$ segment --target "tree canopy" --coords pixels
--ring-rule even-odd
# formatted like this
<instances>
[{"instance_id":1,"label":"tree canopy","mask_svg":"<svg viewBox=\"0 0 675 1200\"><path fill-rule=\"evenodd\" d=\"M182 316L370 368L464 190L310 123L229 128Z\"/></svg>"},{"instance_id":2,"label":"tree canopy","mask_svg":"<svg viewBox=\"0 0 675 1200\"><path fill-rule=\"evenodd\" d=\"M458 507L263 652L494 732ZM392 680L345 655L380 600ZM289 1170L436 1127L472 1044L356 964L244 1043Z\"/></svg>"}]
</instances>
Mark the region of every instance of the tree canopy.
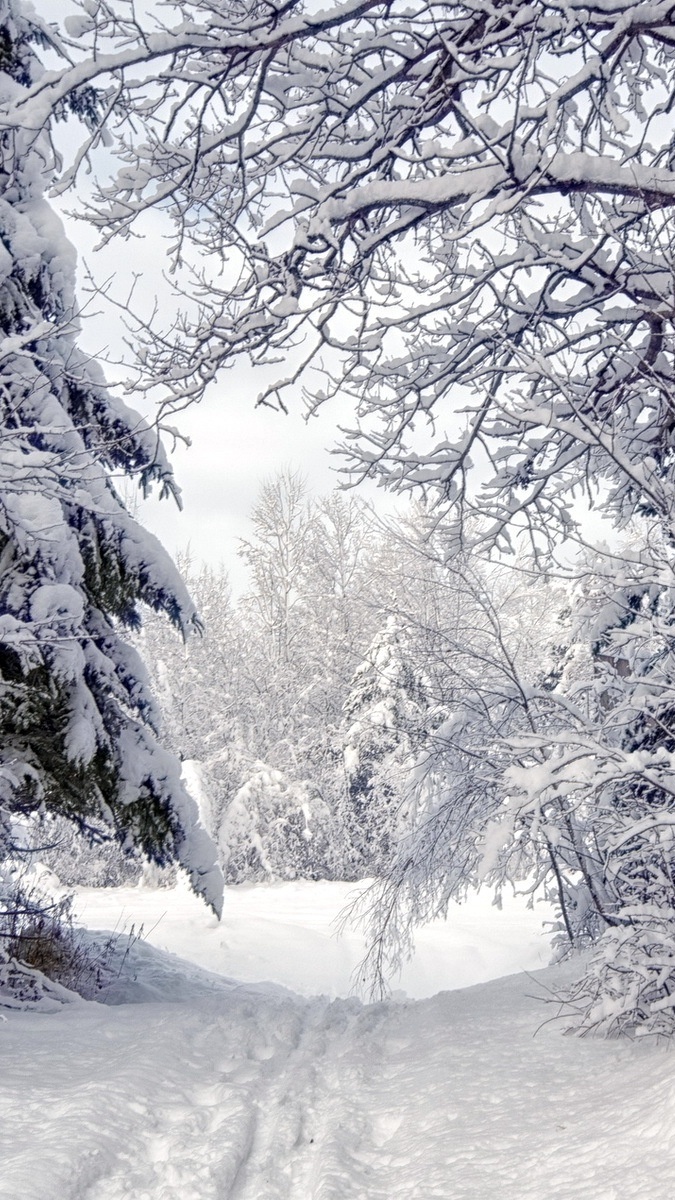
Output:
<instances>
[{"instance_id":1,"label":"tree canopy","mask_svg":"<svg viewBox=\"0 0 675 1200\"><path fill-rule=\"evenodd\" d=\"M124 4L85 5L62 40L75 65L46 75L18 99L12 119L37 126L66 99L92 109L91 148L108 130L125 162L109 184L100 182L90 215L105 236L131 235L142 212L155 207L174 224L171 251L178 291L190 293L172 337L150 339L144 357L148 375L176 403L198 396L220 369L242 355L259 365L287 356L290 367L261 391L265 400L280 402L301 377L312 405L338 390L354 395L358 424L346 441L354 472L381 475L400 485L439 486L447 498L490 515L489 537L497 537L514 524L527 525L537 545L571 526L570 497L585 490L597 498L621 521L639 509L668 521L672 504L665 478L672 450L671 381L673 142L670 121L675 37L671 4L472 1L460 4L347 2L316 10L301 3L270 4L194 1L165 5L162 20L140 19Z\"/></svg>"}]
</instances>

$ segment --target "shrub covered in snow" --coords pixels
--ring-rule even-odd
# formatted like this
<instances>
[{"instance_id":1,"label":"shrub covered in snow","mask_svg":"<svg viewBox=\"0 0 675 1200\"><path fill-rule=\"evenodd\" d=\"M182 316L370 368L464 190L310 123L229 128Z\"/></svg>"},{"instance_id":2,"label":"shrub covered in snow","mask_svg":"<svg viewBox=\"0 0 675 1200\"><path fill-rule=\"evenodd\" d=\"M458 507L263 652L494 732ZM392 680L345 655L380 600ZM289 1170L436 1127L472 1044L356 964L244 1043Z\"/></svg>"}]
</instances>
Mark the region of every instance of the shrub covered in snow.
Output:
<instances>
[{"instance_id":1,"label":"shrub covered in snow","mask_svg":"<svg viewBox=\"0 0 675 1200\"><path fill-rule=\"evenodd\" d=\"M390 865L398 842L409 826L409 813L406 806L407 776L428 733L429 701L424 679L414 660L414 652L399 619L391 615L375 637L356 673L344 705L343 751L346 786L341 808L349 841L365 873L381 874Z\"/></svg>"},{"instance_id":2,"label":"shrub covered in snow","mask_svg":"<svg viewBox=\"0 0 675 1200\"><path fill-rule=\"evenodd\" d=\"M219 831L219 842L226 881L235 883L258 879L330 878L332 873L330 834L331 830L330 811L313 785L309 782L288 780L280 771L261 766L237 792L224 812Z\"/></svg>"}]
</instances>

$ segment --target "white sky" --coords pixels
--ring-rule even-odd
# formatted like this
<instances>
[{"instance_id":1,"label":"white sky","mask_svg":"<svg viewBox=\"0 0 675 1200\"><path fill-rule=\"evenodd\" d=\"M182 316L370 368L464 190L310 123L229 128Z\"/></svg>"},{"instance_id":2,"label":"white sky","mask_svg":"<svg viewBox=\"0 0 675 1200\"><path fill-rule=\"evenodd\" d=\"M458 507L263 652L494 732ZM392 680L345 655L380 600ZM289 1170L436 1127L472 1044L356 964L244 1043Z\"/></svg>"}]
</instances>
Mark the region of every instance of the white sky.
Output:
<instances>
[{"instance_id":1,"label":"white sky","mask_svg":"<svg viewBox=\"0 0 675 1200\"><path fill-rule=\"evenodd\" d=\"M224 563L236 584L243 574L236 555L237 539L249 535L247 520L262 481L283 468L297 469L305 476L310 493L325 494L338 484L337 471L343 461L331 452L338 437L338 423L351 423L349 405L332 402L307 423L300 394L288 415L255 406L256 397L269 380L240 369L228 373L210 389L207 400L184 411L171 421L193 445L167 445L183 497L183 512L171 501L151 500L140 505L138 515L173 554L189 546L193 557L215 566ZM96 253L96 232L85 222L68 215L78 209L77 190L53 202L63 218L69 239L77 247L80 272L84 261L99 284L112 279L112 290L117 297L125 295L135 274L142 275L137 293L150 309L154 297L166 289L161 273L166 263L164 242L150 220L146 237L128 242L118 241ZM101 361L109 379L124 377L125 372L105 368L105 358L119 359L125 333L119 312L98 298L90 307L78 344ZM35 6L48 20L59 21L74 9L71 0L34 0ZM76 143L76 126L69 132L59 127L66 154ZM142 397L124 396L129 404L150 416ZM371 486L367 492L388 504L381 490ZM87 178L83 173L80 186L87 189ZM125 490L127 501L134 494ZM149 6L141 0L140 9Z\"/></svg>"},{"instance_id":2,"label":"white sky","mask_svg":"<svg viewBox=\"0 0 675 1200\"><path fill-rule=\"evenodd\" d=\"M183 512L171 501L150 500L141 504L139 516L173 554L189 546L194 557L215 566L223 562L235 576L237 538L248 535L247 519L263 480L284 468L299 469L307 481L309 491L321 495L336 487L340 459L329 452L337 437L337 405L326 407L308 423L304 418L301 398L287 415L254 405L262 385L253 372L241 370L226 373L209 391L205 400L172 417L171 422L192 445L165 440L183 497ZM80 345L103 359L115 333L110 326L120 319L115 311L85 321ZM135 270L139 270L139 257L158 260L158 248L150 239L134 247ZM161 275L157 265L142 267L147 288L161 292ZM131 396L126 401L149 415L142 397ZM68 222L70 240L81 239L80 226ZM95 255L87 254L87 262L97 277L100 265ZM122 266L113 284L124 292L125 271Z\"/></svg>"},{"instance_id":3,"label":"white sky","mask_svg":"<svg viewBox=\"0 0 675 1200\"><path fill-rule=\"evenodd\" d=\"M192 444L188 447L178 440L173 448L165 438L183 498L183 512L171 501L150 500L141 504L138 515L173 554L189 546L194 557L215 566L223 563L234 578L237 574L237 538L248 535L247 519L263 479L286 467L301 470L311 492L321 495L335 487L340 460L329 452L337 437L337 405L327 406L309 422L303 419L300 397L289 415L254 406L262 384L252 373L230 372L209 390L207 399L172 418L171 422ZM109 259L123 257L112 284L119 295L127 290L129 252L124 243L98 256L91 251L92 233L82 223L66 219L68 235L81 251L86 244L86 261L94 276L102 281L110 276ZM84 320L80 346L103 361L109 355L116 357L115 346L122 333L122 319L114 309L106 312L98 301L99 314ZM146 290L161 293L162 245L147 239L133 244L133 270L142 272ZM141 397L126 396L127 402L149 415ZM106 374L114 378L114 369Z\"/></svg>"},{"instance_id":4,"label":"white sky","mask_svg":"<svg viewBox=\"0 0 675 1200\"><path fill-rule=\"evenodd\" d=\"M151 500L141 504L138 515L173 554L189 546L194 558L216 566L223 562L235 580L237 573L237 539L248 534L247 517L255 501L262 480L284 468L298 469L306 478L309 491L321 496L339 484L337 472L343 460L331 452L339 435L338 422L350 423L351 409L347 403L331 402L307 422L300 394L288 416L265 407L256 408L256 398L268 379L240 369L226 373L210 390L206 400L172 417L171 422L192 444L188 447L178 440L174 448L165 440L183 496L183 512L171 501ZM77 248L80 261L101 285L112 278L111 286L116 296L126 295L133 273L141 273L140 303L145 295L148 305L163 289L164 242L150 233L141 240L114 243L102 251L95 252L96 234L85 222L67 216L77 205L76 195L70 193L58 205L70 239ZM92 302L82 293L79 301L89 308L78 343L101 362L110 380L126 372L104 367L106 359L118 360L125 332L121 314L101 298ZM128 396L124 399L148 416L151 411L143 397ZM377 492L374 486L367 488L370 498Z\"/></svg>"}]
</instances>

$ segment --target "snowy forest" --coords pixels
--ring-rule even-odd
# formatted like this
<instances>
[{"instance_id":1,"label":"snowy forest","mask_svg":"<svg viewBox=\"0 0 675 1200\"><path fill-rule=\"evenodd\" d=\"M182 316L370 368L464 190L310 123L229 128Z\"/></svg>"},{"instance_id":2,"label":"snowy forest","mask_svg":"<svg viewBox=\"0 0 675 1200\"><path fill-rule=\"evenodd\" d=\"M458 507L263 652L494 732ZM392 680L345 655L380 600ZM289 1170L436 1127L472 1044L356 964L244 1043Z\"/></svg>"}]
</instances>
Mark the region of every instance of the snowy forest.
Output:
<instances>
[{"instance_id":1,"label":"snowy forest","mask_svg":"<svg viewBox=\"0 0 675 1200\"><path fill-rule=\"evenodd\" d=\"M670 1038L675 1031L675 191L675 9L670 1L598 0L329 0L58 0L0 0L0 398L0 1010L26 1018L77 993L71 964L85 960L89 1001L111 969L73 924L71 890L143 887L170 892L183 880L217 918L241 885L369 883L354 906L367 927L361 975L373 996L385 996L421 930L485 888L498 904L513 893L546 907L549 954L560 966L552 994L566 1032ZM175 559L144 526L135 495L181 503L171 455L185 410L227 393L228 403L280 413L350 411L335 440L341 487L317 495L294 464L262 478L250 451L259 492L236 548L239 584L186 550ZM68 211L125 261L141 243L157 247L157 275L138 288L85 271L59 214ZM231 1190L157 1191L157 1196L338 1196L296 1179L297 1191L266 1191L248 1176ZM93 295L123 352L99 360L82 346ZM73 1200L143 1194L139 1192L72 1190ZM397 499L379 507L369 480Z\"/></svg>"}]
</instances>

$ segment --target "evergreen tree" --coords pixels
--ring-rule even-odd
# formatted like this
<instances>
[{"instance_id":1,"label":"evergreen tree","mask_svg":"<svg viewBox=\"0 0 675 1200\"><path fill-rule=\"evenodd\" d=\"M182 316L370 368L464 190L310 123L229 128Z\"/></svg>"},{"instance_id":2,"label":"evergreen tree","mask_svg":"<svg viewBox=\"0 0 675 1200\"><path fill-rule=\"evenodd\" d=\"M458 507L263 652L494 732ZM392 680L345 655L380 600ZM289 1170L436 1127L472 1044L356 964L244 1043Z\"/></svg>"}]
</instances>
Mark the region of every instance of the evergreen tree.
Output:
<instances>
[{"instance_id":1,"label":"evergreen tree","mask_svg":"<svg viewBox=\"0 0 675 1200\"><path fill-rule=\"evenodd\" d=\"M36 129L27 113L23 125L3 121L0 136L0 335L0 822L5 857L18 854L16 822L37 813L65 816L92 840L114 837L125 847L136 847L157 863L177 861L187 868L194 885L216 909L220 902L220 877L211 843L198 823L195 806L181 785L178 763L156 741L157 710L149 690L146 671L127 634L140 628L142 604L165 613L184 636L197 623L194 608L179 575L158 542L130 517L115 487L115 475L133 476L145 493L154 485L165 495L177 493L156 431L108 390L99 367L78 349L74 253L44 195L56 167L49 126ZM35 46L58 48L47 29L15 0L0 0L0 106L6 114L44 75ZM98 98L92 88L72 92L68 105L81 117L94 120Z\"/></svg>"},{"instance_id":2,"label":"evergreen tree","mask_svg":"<svg viewBox=\"0 0 675 1200\"><path fill-rule=\"evenodd\" d=\"M589 971L572 995L587 1025L611 1032L646 1024L653 1032L670 1032L675 1005L672 999L675 949L671 915L675 908L675 790L672 783L675 758L675 658L673 652L673 595L672 572L664 546L654 537L623 548L622 556L606 554L587 560L568 626L569 644L551 700L555 710L555 738L540 739L542 758L535 787L522 774L511 773L522 812L548 825L558 869L558 903L574 942L599 941Z\"/></svg>"},{"instance_id":3,"label":"evergreen tree","mask_svg":"<svg viewBox=\"0 0 675 1200\"><path fill-rule=\"evenodd\" d=\"M353 679L351 690L344 704L344 763L347 783L344 804L345 824L352 847L363 871L381 873L390 864L398 836L406 824L405 794L406 776L413 764L416 753L426 738L429 702L425 682L420 675L403 629L396 617L390 616L371 644Z\"/></svg>"}]
</instances>

